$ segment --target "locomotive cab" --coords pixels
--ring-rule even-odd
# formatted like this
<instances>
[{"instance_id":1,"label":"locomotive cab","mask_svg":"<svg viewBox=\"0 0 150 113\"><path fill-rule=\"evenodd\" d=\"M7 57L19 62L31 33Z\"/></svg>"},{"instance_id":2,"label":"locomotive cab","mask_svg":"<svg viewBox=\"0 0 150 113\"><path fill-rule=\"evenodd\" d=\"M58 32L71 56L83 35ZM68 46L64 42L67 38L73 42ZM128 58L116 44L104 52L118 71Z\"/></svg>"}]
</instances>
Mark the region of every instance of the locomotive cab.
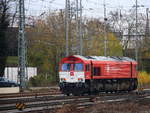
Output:
<instances>
[{"instance_id":1,"label":"locomotive cab","mask_svg":"<svg viewBox=\"0 0 150 113\"><path fill-rule=\"evenodd\" d=\"M60 65L60 69L61 68L59 73L60 81L60 82L75 83L80 82L84 82L85 81L83 67L83 63L69 62L66 63L65 61L64 63Z\"/></svg>"},{"instance_id":2,"label":"locomotive cab","mask_svg":"<svg viewBox=\"0 0 150 113\"><path fill-rule=\"evenodd\" d=\"M79 92L81 93L85 88L84 89L85 77L85 65L83 61L82 60L72 56L62 59L59 65L59 81L60 89L63 93L68 94L72 93L73 91L73 94L77 94Z\"/></svg>"}]
</instances>

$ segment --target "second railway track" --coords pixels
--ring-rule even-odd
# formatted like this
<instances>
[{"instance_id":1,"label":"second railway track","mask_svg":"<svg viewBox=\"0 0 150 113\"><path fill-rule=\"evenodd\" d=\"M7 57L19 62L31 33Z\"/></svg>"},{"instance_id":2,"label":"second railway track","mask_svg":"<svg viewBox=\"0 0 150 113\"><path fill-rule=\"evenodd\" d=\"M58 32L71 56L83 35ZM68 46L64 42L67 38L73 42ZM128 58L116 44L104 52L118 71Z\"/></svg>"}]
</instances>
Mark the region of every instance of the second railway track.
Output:
<instances>
[{"instance_id":1,"label":"second railway track","mask_svg":"<svg viewBox=\"0 0 150 113\"><path fill-rule=\"evenodd\" d=\"M48 95L53 95L60 94L62 93L58 90L53 90L55 91L50 91L38 92L40 91L34 92L28 92L18 93L4 94L0 94L0 99L5 98L13 98L18 97L16 98L21 97L35 96Z\"/></svg>"}]
</instances>

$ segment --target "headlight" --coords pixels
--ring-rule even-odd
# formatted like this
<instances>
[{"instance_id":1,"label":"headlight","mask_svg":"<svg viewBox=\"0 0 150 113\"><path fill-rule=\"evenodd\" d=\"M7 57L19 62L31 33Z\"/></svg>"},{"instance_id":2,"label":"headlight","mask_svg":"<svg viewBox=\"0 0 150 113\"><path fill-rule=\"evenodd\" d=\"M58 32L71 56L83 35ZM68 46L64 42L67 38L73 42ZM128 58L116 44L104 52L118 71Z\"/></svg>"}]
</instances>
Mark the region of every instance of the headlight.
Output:
<instances>
[{"instance_id":1,"label":"headlight","mask_svg":"<svg viewBox=\"0 0 150 113\"><path fill-rule=\"evenodd\" d=\"M83 82L83 78L78 78L78 82Z\"/></svg>"},{"instance_id":2,"label":"headlight","mask_svg":"<svg viewBox=\"0 0 150 113\"><path fill-rule=\"evenodd\" d=\"M60 78L61 83L62 82L66 82L66 78Z\"/></svg>"}]
</instances>

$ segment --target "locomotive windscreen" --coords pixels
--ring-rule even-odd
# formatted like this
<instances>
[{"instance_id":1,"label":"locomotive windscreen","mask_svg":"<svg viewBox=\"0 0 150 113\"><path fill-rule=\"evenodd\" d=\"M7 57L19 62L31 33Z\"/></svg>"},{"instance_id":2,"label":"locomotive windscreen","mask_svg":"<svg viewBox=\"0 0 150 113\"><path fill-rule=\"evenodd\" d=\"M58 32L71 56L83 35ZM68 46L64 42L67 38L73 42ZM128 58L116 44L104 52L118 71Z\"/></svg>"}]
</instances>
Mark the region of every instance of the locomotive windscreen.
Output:
<instances>
[{"instance_id":1,"label":"locomotive windscreen","mask_svg":"<svg viewBox=\"0 0 150 113\"><path fill-rule=\"evenodd\" d=\"M79 63L78 63L74 64L73 68L74 66L74 71L83 71L83 64Z\"/></svg>"},{"instance_id":2,"label":"locomotive windscreen","mask_svg":"<svg viewBox=\"0 0 150 113\"><path fill-rule=\"evenodd\" d=\"M71 67L71 64L67 63L63 63L65 64L62 64L62 69L61 67L62 71L70 71Z\"/></svg>"},{"instance_id":3,"label":"locomotive windscreen","mask_svg":"<svg viewBox=\"0 0 150 113\"><path fill-rule=\"evenodd\" d=\"M61 70L64 71L72 71L70 70L79 71L83 71L83 64L81 63L69 64L71 63L66 63L62 64ZM73 69L72 70L72 68L73 68Z\"/></svg>"}]
</instances>

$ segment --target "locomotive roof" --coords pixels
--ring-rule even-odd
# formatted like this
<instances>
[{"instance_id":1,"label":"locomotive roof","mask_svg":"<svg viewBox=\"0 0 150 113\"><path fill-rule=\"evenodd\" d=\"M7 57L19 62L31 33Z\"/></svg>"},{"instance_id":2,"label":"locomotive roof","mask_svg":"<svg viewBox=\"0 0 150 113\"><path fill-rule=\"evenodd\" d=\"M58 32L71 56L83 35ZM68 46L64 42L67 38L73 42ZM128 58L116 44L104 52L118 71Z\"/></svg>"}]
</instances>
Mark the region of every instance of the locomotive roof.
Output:
<instances>
[{"instance_id":1,"label":"locomotive roof","mask_svg":"<svg viewBox=\"0 0 150 113\"><path fill-rule=\"evenodd\" d=\"M114 57L106 56L108 57L102 56L86 56L76 55L72 55L79 58L83 60L89 60L102 61L124 61L137 62L135 60L128 57Z\"/></svg>"}]
</instances>

